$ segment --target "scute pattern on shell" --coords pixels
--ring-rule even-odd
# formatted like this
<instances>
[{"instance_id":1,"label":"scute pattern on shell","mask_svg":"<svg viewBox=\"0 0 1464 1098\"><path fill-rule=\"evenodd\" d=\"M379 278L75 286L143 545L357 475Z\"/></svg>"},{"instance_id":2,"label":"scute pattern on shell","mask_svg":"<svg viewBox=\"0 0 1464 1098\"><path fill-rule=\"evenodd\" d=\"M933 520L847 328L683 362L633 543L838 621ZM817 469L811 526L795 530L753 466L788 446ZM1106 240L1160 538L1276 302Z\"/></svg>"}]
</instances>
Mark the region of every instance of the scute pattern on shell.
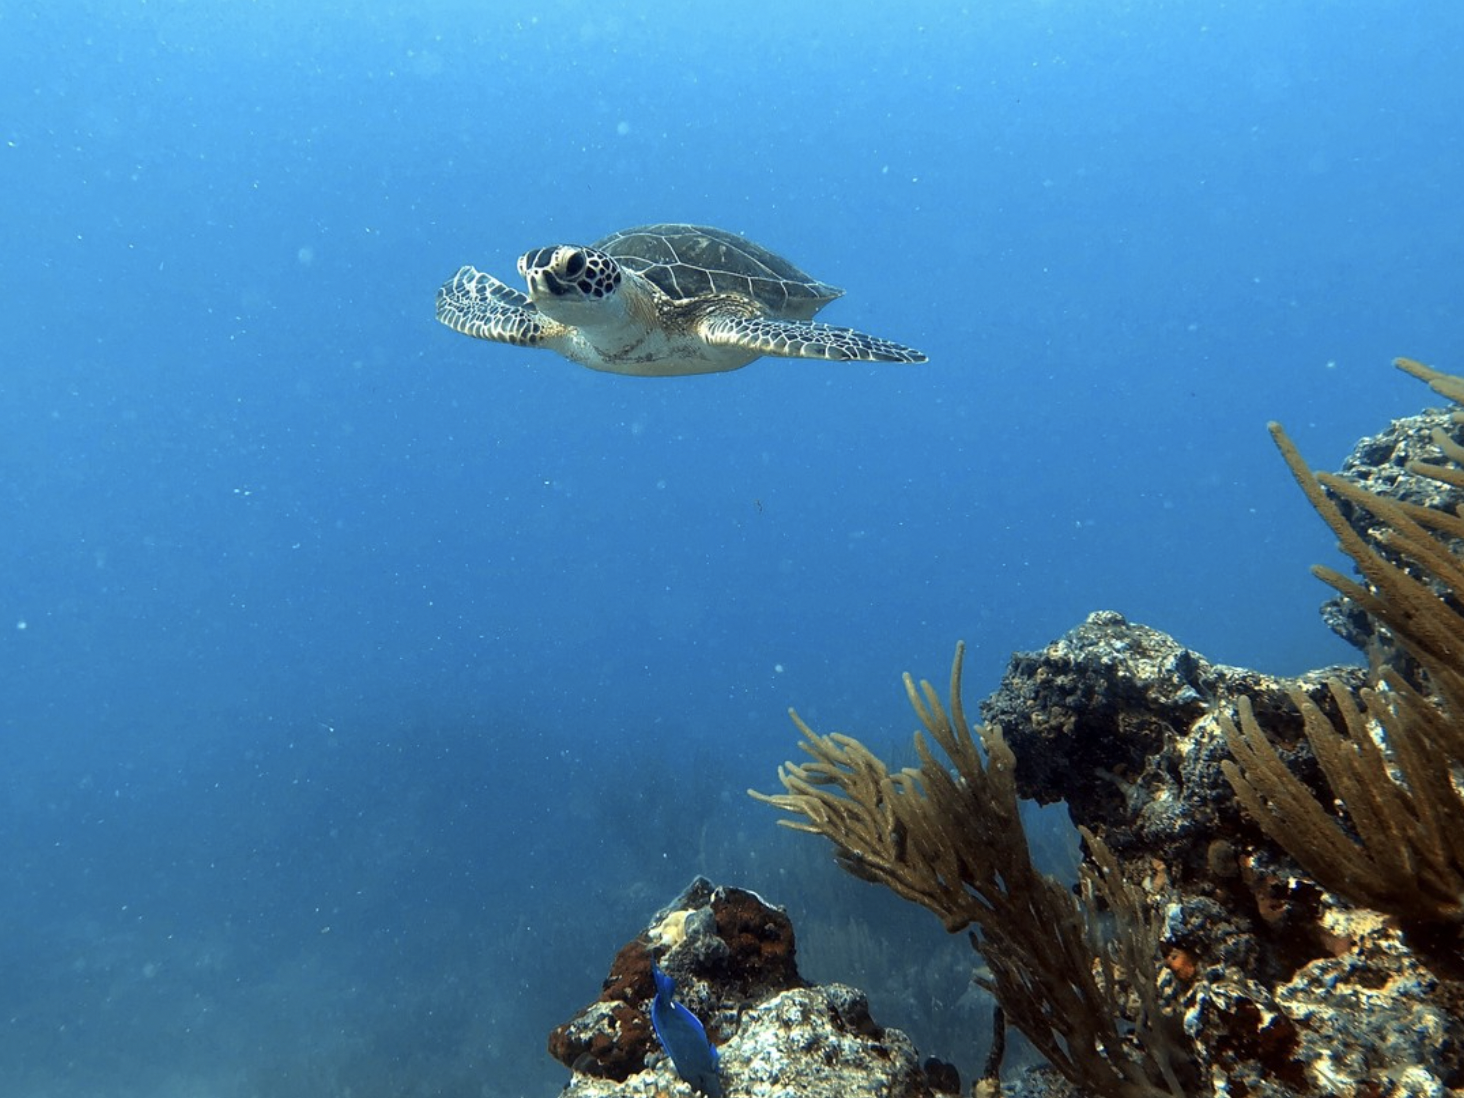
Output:
<instances>
[{"instance_id":1,"label":"scute pattern on shell","mask_svg":"<svg viewBox=\"0 0 1464 1098\"><path fill-rule=\"evenodd\" d=\"M685 299L723 293L739 294L756 300L776 318L807 320L844 291L817 280L778 255L738 235L711 227L672 223L663 223L623 229L598 241L592 246L614 257L623 267L639 273L672 298Z\"/></svg>"}]
</instances>

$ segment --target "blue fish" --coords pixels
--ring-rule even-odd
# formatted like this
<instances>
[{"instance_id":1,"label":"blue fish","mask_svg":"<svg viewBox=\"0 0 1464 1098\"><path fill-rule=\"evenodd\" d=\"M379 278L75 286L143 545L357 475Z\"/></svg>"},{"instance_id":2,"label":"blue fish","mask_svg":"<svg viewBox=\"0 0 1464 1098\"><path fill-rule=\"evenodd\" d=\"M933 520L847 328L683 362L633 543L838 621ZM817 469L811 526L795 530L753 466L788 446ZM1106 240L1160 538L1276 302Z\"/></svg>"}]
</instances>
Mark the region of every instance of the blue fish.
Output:
<instances>
[{"instance_id":1,"label":"blue fish","mask_svg":"<svg viewBox=\"0 0 1464 1098\"><path fill-rule=\"evenodd\" d=\"M709 1098L722 1098L718 1051L710 1044L702 1024L686 1007L674 1000L675 981L653 964L656 993L650 1009L651 1021L657 1037L680 1077Z\"/></svg>"}]
</instances>

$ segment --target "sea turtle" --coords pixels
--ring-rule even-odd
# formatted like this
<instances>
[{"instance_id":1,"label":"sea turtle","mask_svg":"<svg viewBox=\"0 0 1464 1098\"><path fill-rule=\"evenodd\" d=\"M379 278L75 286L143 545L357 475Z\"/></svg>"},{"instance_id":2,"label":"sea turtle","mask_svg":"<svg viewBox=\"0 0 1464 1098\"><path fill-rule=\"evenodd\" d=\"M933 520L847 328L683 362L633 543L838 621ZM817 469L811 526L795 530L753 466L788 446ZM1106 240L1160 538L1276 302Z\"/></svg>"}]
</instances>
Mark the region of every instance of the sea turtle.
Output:
<instances>
[{"instance_id":1,"label":"sea turtle","mask_svg":"<svg viewBox=\"0 0 1464 1098\"><path fill-rule=\"evenodd\" d=\"M814 279L784 259L729 231L687 224L658 224L625 229L587 246L553 244L521 255L516 266L528 285L527 295L470 266L464 266L436 292L436 318L464 335L521 346L547 348L589 368L627 375L670 376L737 370L762 356L909 363L927 361L919 351L851 329L811 322L814 315L844 291Z\"/></svg>"}]
</instances>

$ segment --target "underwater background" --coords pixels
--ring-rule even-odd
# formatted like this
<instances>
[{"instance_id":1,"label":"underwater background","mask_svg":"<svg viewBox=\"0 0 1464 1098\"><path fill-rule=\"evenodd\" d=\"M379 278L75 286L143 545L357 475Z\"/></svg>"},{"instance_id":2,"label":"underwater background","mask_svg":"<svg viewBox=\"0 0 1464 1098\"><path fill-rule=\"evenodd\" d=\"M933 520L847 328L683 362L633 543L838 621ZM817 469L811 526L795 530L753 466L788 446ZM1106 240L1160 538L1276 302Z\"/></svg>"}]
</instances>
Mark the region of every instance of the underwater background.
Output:
<instances>
[{"instance_id":1,"label":"underwater background","mask_svg":"<svg viewBox=\"0 0 1464 1098\"><path fill-rule=\"evenodd\" d=\"M782 831L745 788L771 789L797 741L785 709L900 757L913 727L898 673L944 680L956 639L965 638L968 703L994 689L1012 650L1039 647L1101 608L1166 631L1210 658L1284 674L1356 657L1321 625L1309 562L1336 557L1264 432L1278 418L1319 467L1429 396L1386 364L1400 353L1458 371L1464 278L1464 6L1437 1L667 4L60 1L0 5L0 317L0 851L0 1091L22 1097L550 1096L568 1076L543 1050L548 1030L595 996L613 953L696 873L757 890L793 914L806 976L867 987L878 1019L970 1071L988 1022L967 984L975 955L928 914L838 873L820 843ZM732 374L661 380L595 374L551 354L465 340L433 320L434 289L465 262L511 281L522 251L670 219L739 231L848 292L820 317L920 347L931 362L906 366L763 360ZM1062 861L1061 814L1048 810L1054 866Z\"/></svg>"}]
</instances>

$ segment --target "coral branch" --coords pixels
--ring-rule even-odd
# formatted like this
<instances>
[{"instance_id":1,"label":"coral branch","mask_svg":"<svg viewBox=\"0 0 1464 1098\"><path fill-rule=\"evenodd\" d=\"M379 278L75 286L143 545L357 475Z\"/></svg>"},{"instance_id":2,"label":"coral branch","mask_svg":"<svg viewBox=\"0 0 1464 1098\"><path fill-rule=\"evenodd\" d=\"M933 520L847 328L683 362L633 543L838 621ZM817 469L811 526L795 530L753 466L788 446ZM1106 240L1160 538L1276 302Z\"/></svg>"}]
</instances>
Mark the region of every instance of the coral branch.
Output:
<instances>
[{"instance_id":1,"label":"coral branch","mask_svg":"<svg viewBox=\"0 0 1464 1098\"><path fill-rule=\"evenodd\" d=\"M1457 513L1387 498L1334 475L1312 472L1279 426L1272 424L1272 434L1302 490L1356 564L1363 583L1321 567L1314 572L1384 626L1395 645L1414 660L1428 679L1423 689L1385 665L1358 701L1335 681L1329 688L1341 714L1340 729L1304 694L1293 692L1307 739L1328 781L1332 797L1325 804L1287 768L1245 702L1239 708L1239 724L1227 718L1222 724L1234 759L1223 767L1239 799L1263 830L1324 886L1362 906L1426 924L1464 922L1464 798L1456 776L1464 762L1464 586L1464 519ZM1464 448L1440 432L1434 437L1449 465L1413 461L1409 472L1447 484L1464 485ZM1453 400L1464 401L1464 379L1447 377L1407 359L1398 365ZM1381 546L1372 546L1341 513L1339 499L1372 515L1385 528ZM1335 814L1331 799L1341 803L1348 826Z\"/></svg>"},{"instance_id":2,"label":"coral branch","mask_svg":"<svg viewBox=\"0 0 1464 1098\"><path fill-rule=\"evenodd\" d=\"M949 714L931 685L905 676L906 693L925 730L914 735L921 766L892 773L857 740L843 735L819 736L793 714L812 763L787 764L778 771L786 793L751 796L803 818L780 823L830 838L841 866L933 911L952 933L974 923L973 945L982 953L993 976L988 984L1012 1022L1066 1078L1089 1093L1119 1098L1185 1094L1179 1080L1188 1060L1181 1031L1159 1008L1157 991L1159 926L1136 886L1122 880L1116 863L1098 837L1084 833L1099 868L1084 871L1084 900L1033 867L1014 783L1015 759L996 726L969 726L961 704L962 647L958 646L952 670ZM1108 944L1098 930L1100 902L1114 913L1115 942ZM1139 1018L1131 1018L1131 995L1140 1005ZM1125 1037L1125 1018L1133 1022L1134 1040Z\"/></svg>"}]
</instances>

